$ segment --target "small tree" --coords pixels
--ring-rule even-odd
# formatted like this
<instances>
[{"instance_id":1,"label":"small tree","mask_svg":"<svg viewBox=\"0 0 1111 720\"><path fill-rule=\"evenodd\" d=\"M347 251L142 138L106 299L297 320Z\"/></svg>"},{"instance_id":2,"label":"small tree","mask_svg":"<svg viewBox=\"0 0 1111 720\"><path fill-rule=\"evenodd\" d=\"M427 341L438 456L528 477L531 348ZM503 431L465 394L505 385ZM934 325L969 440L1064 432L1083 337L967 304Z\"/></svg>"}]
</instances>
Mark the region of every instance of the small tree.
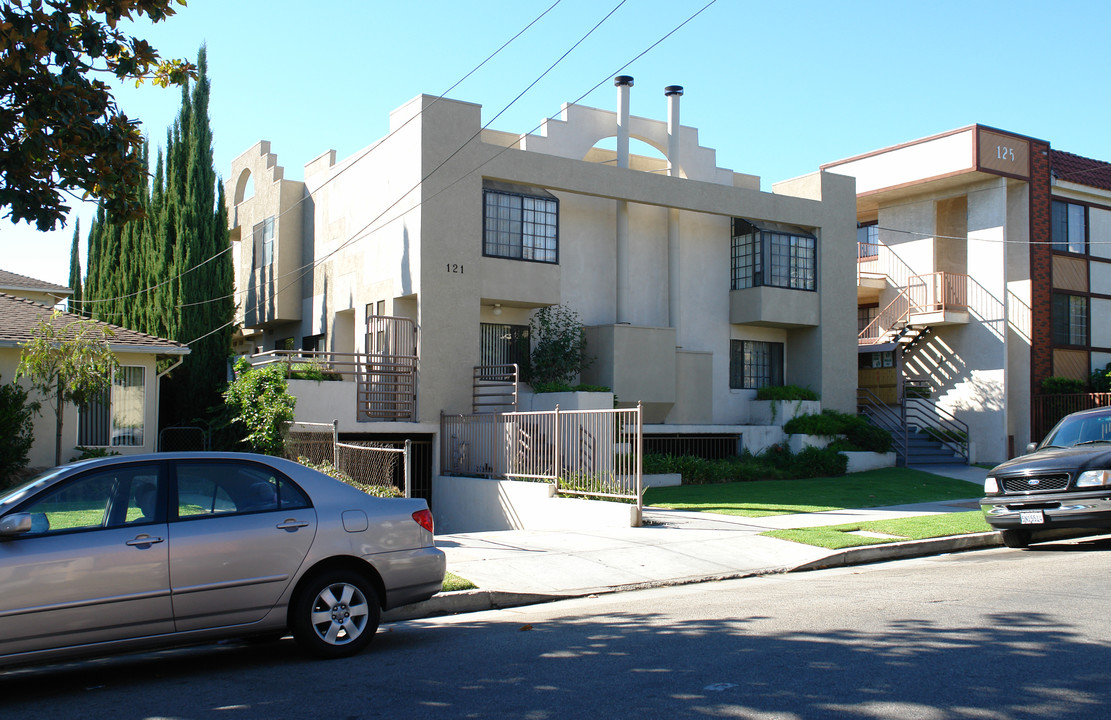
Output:
<instances>
[{"instance_id":1,"label":"small tree","mask_svg":"<svg viewBox=\"0 0 1111 720\"><path fill-rule=\"evenodd\" d=\"M531 356L531 374L529 380L534 383L568 384L592 364L593 359L587 355L585 330L577 313L568 307L557 305L538 309L530 319L530 327L534 345Z\"/></svg>"},{"instance_id":2,"label":"small tree","mask_svg":"<svg viewBox=\"0 0 1111 720\"><path fill-rule=\"evenodd\" d=\"M42 319L32 331L32 339L24 344L16 377L27 377L35 389L48 399L55 412L56 422L55 465L61 463L62 435L65 403L86 404L110 388L114 371L118 368L118 363L109 346L109 339L114 335L109 327L91 320L77 320L67 323L65 314L55 311L51 317Z\"/></svg>"},{"instance_id":3,"label":"small tree","mask_svg":"<svg viewBox=\"0 0 1111 720\"><path fill-rule=\"evenodd\" d=\"M242 440L254 452L272 455L280 455L284 448L282 425L293 420L296 398L288 393L286 380L282 366L274 365L252 368L247 360L240 358L235 365L237 378L228 385L224 395L226 412L230 423L242 425L246 433Z\"/></svg>"},{"instance_id":4,"label":"small tree","mask_svg":"<svg viewBox=\"0 0 1111 720\"><path fill-rule=\"evenodd\" d=\"M33 415L40 410L40 404L36 402L28 402L28 391L16 383L0 385L0 428L5 428L0 434L0 489L9 484L13 475L27 466L29 453L34 440L33 429Z\"/></svg>"}]
</instances>

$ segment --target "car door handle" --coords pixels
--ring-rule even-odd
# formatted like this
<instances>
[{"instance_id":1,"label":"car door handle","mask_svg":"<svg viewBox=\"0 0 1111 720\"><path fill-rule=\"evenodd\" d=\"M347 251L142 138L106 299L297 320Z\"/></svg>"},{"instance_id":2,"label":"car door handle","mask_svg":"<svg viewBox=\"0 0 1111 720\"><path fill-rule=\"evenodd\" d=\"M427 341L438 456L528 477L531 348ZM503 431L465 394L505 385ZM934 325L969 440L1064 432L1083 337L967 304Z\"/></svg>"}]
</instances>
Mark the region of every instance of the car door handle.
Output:
<instances>
[{"instance_id":1,"label":"car door handle","mask_svg":"<svg viewBox=\"0 0 1111 720\"><path fill-rule=\"evenodd\" d=\"M125 545L132 546L141 546L154 544L163 542L164 538L145 535L140 535L133 539L126 541Z\"/></svg>"},{"instance_id":2,"label":"car door handle","mask_svg":"<svg viewBox=\"0 0 1111 720\"><path fill-rule=\"evenodd\" d=\"M277 529L292 531L305 527L310 524L306 521L300 521L293 519L288 519L276 525Z\"/></svg>"}]
</instances>

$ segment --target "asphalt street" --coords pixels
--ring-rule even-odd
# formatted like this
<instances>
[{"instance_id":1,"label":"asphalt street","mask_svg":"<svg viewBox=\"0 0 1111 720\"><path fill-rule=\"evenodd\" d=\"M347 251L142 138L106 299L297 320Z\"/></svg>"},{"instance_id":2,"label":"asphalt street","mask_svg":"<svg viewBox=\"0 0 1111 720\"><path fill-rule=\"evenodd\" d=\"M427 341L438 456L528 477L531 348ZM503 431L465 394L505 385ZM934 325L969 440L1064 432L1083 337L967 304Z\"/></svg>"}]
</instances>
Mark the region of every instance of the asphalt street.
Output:
<instances>
[{"instance_id":1,"label":"asphalt street","mask_svg":"<svg viewBox=\"0 0 1111 720\"><path fill-rule=\"evenodd\" d=\"M854 567L604 595L511 609L384 625L370 651L351 659L326 662L305 659L290 640L252 646L241 642L0 673L0 706L4 717L159 718L346 718L405 717L528 718L595 717L882 718L932 720L1048 718L1107 718L1111 673L1111 630L1105 620L1111 573L1111 541L1105 538L1045 544L1027 552L1000 549Z\"/></svg>"}]
</instances>

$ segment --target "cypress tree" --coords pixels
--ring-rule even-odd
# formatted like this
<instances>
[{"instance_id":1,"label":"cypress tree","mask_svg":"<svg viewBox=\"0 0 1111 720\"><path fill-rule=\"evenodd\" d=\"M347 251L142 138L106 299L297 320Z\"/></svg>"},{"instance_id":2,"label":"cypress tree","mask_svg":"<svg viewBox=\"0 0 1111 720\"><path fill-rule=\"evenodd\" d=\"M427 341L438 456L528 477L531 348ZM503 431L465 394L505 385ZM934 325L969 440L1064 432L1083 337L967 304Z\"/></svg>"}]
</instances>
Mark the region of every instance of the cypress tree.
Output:
<instances>
[{"instance_id":1,"label":"cypress tree","mask_svg":"<svg viewBox=\"0 0 1111 720\"><path fill-rule=\"evenodd\" d=\"M227 226L222 185L213 165L212 136L208 113L210 91L205 47L197 54L198 80L183 87L181 111L167 134L165 152L158 150L144 220L120 224L100 213L90 233L90 278L94 273L97 297L116 299L95 305L97 316L140 331L190 344L191 352L163 384L161 416L164 424L192 423L220 404L219 394L226 379L226 359L230 351L231 327L224 327L233 319L233 273ZM86 280L87 297L94 281Z\"/></svg>"},{"instance_id":2,"label":"cypress tree","mask_svg":"<svg viewBox=\"0 0 1111 720\"><path fill-rule=\"evenodd\" d=\"M82 277L79 253L80 217L75 222L74 232L71 247L68 287L73 291L70 300L70 307L72 312L83 314L81 307L82 293Z\"/></svg>"}]
</instances>

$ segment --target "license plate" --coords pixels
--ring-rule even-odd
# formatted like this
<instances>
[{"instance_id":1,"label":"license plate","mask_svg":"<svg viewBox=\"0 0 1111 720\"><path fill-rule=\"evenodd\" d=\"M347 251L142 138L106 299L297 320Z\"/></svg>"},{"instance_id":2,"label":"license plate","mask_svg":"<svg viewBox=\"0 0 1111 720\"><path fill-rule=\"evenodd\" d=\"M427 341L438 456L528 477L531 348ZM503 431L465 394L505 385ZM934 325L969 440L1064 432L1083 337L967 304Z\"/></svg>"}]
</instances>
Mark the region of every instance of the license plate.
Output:
<instances>
[{"instance_id":1,"label":"license plate","mask_svg":"<svg viewBox=\"0 0 1111 720\"><path fill-rule=\"evenodd\" d=\"M1020 512L1020 524L1024 525L1043 524L1045 523L1043 510L1036 510L1032 511L1024 511Z\"/></svg>"}]
</instances>

